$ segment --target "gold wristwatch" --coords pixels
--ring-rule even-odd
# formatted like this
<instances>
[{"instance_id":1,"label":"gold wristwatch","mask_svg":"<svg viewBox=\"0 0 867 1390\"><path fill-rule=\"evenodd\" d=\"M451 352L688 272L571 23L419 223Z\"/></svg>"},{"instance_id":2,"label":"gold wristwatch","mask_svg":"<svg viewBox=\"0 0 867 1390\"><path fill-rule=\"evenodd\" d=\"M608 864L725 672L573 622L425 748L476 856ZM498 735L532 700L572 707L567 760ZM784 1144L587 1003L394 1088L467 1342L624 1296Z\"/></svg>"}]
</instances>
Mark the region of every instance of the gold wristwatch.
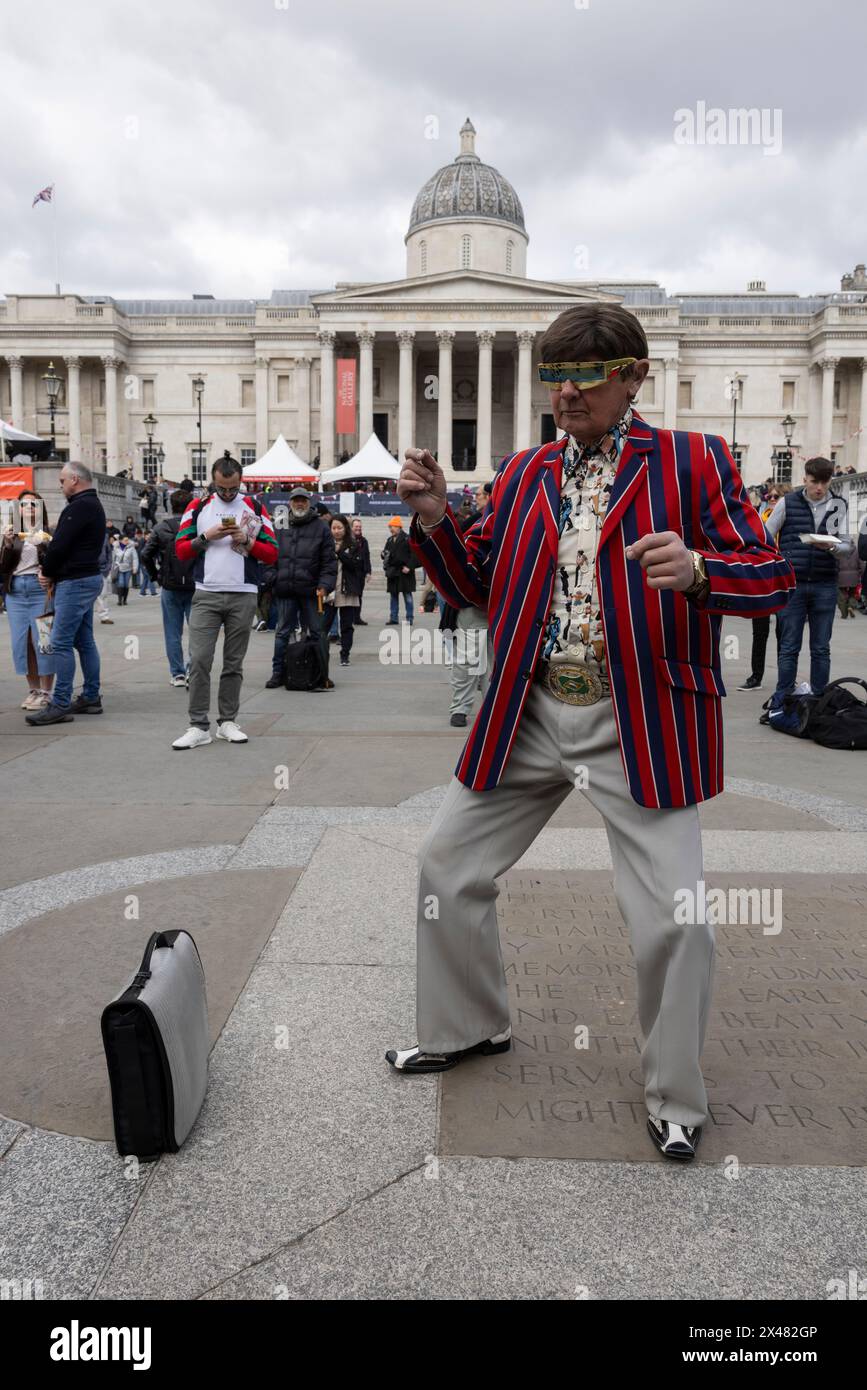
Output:
<instances>
[{"instance_id":1,"label":"gold wristwatch","mask_svg":"<svg viewBox=\"0 0 867 1390\"><path fill-rule=\"evenodd\" d=\"M693 582L687 589L683 591L685 597L689 598L701 596L705 589L709 587L709 578L707 574L704 558L699 552L693 550L690 552L692 560L694 577Z\"/></svg>"}]
</instances>

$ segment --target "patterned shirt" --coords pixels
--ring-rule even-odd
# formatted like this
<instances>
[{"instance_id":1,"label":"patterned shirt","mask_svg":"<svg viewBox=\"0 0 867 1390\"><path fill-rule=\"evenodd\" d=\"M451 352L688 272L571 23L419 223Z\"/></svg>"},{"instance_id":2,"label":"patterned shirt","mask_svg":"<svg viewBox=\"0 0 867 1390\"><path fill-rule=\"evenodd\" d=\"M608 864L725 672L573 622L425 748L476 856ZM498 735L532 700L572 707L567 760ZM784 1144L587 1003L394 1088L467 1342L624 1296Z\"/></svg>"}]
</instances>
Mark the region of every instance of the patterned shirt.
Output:
<instances>
[{"instance_id":1,"label":"patterned shirt","mask_svg":"<svg viewBox=\"0 0 867 1390\"><path fill-rule=\"evenodd\" d=\"M595 563L600 535L624 443L632 425L632 411L629 407L621 420L595 444L581 444L570 436L565 452L560 500L557 574L547 617L541 656L552 662L568 660L586 665L600 679L604 694L611 694L604 659L604 636L597 588Z\"/></svg>"}]
</instances>

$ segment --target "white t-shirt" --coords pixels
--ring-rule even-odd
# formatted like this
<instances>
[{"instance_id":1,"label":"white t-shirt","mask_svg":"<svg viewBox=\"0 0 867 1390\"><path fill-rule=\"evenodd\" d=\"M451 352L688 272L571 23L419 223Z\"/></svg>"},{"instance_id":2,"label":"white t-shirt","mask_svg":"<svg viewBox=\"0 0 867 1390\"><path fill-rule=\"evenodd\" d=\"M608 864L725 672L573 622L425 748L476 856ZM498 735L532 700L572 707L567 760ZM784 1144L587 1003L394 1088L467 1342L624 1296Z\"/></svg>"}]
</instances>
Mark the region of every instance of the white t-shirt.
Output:
<instances>
[{"instance_id":1,"label":"white t-shirt","mask_svg":"<svg viewBox=\"0 0 867 1390\"><path fill-rule=\"evenodd\" d=\"M196 588L214 592L257 592L257 584L245 582L245 557L232 548L230 537L214 537L204 551L204 580L196 579ZM260 525L259 519L240 494L230 502L223 501L215 494L200 510L197 517L197 534L201 535L219 523L224 516L231 516L250 532L254 525L257 532Z\"/></svg>"}]
</instances>

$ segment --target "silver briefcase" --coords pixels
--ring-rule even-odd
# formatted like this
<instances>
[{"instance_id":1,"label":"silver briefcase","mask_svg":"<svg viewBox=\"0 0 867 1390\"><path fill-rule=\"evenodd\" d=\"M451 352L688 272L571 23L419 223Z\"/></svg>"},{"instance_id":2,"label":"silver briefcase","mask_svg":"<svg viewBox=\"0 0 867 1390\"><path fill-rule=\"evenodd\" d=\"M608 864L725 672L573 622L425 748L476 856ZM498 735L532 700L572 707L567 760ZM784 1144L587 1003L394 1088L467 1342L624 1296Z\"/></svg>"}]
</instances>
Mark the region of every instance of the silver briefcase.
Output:
<instances>
[{"instance_id":1,"label":"silver briefcase","mask_svg":"<svg viewBox=\"0 0 867 1390\"><path fill-rule=\"evenodd\" d=\"M209 1039L204 971L196 944L185 930L152 933L140 966L126 988L102 1011L102 1032L110 1083L116 1143L120 1155L134 1155L142 1160L154 1160L164 1152L176 1152L189 1134L204 1100L208 1076Z\"/></svg>"}]
</instances>

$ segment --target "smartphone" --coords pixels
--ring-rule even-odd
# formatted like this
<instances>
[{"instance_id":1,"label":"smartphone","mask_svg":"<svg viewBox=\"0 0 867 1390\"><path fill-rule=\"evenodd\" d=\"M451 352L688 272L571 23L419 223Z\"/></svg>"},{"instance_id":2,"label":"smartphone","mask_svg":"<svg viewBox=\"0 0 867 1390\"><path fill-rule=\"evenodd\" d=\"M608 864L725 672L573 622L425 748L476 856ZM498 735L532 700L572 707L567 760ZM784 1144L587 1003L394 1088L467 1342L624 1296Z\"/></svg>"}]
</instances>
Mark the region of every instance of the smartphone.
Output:
<instances>
[{"instance_id":1,"label":"smartphone","mask_svg":"<svg viewBox=\"0 0 867 1390\"><path fill-rule=\"evenodd\" d=\"M223 516L221 519L221 524L224 529L230 529L235 527L236 523L235 518L230 516Z\"/></svg>"}]
</instances>

